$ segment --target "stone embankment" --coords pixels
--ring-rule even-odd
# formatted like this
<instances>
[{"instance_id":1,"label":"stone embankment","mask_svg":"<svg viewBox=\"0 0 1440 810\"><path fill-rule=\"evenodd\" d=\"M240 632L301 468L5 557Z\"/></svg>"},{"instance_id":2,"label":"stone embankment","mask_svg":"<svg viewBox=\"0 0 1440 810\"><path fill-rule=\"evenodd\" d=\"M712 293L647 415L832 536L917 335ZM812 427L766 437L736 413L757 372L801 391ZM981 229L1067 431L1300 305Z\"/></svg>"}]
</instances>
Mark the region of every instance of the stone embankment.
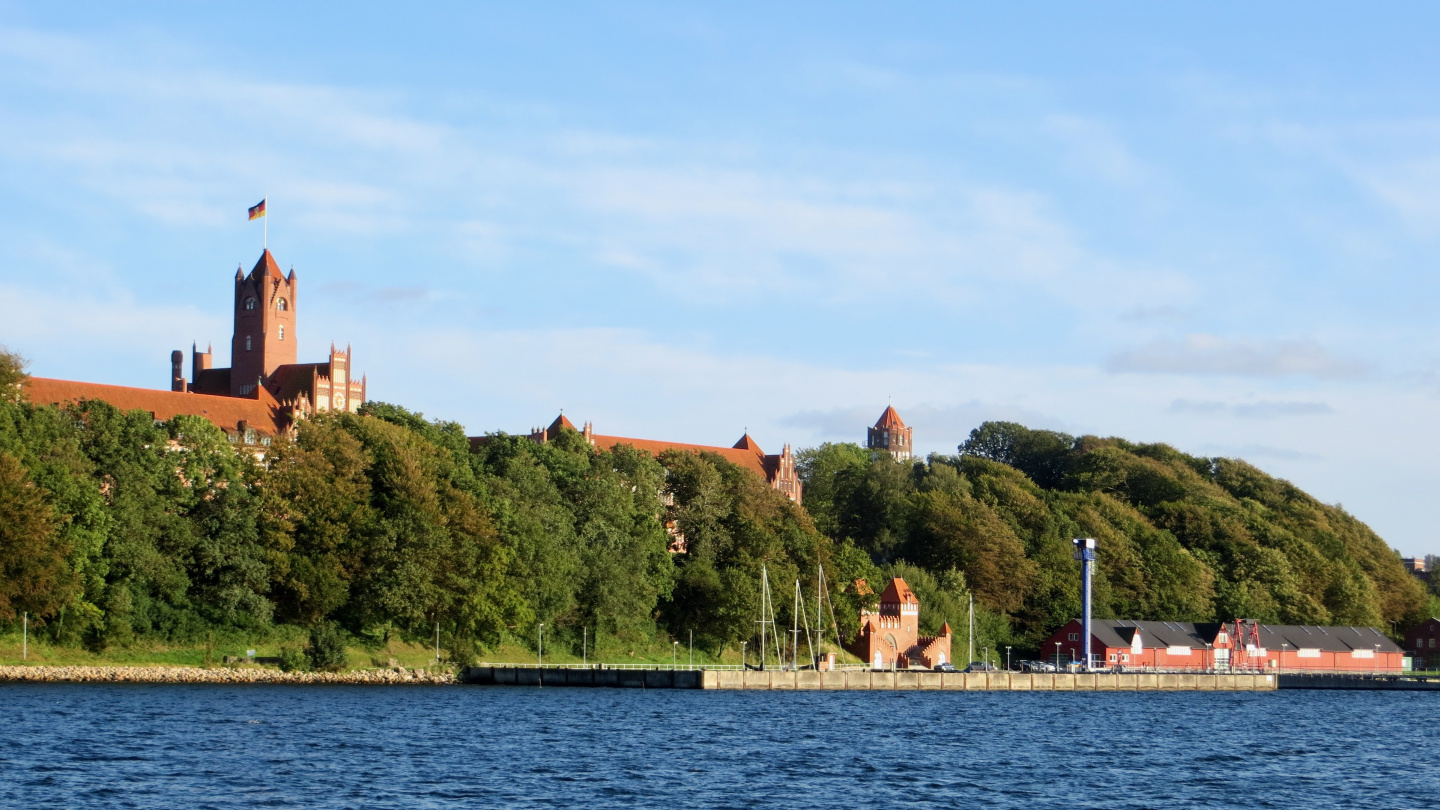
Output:
<instances>
[{"instance_id":1,"label":"stone embankment","mask_svg":"<svg viewBox=\"0 0 1440 810\"><path fill-rule=\"evenodd\" d=\"M455 674L443 671L408 670L401 668L339 672L284 672L279 670L255 667L217 667L213 668L154 666L40 666L0 666L0 682L137 683L211 683L234 684L251 683L302 684L413 685L446 685L458 683Z\"/></svg>"}]
</instances>

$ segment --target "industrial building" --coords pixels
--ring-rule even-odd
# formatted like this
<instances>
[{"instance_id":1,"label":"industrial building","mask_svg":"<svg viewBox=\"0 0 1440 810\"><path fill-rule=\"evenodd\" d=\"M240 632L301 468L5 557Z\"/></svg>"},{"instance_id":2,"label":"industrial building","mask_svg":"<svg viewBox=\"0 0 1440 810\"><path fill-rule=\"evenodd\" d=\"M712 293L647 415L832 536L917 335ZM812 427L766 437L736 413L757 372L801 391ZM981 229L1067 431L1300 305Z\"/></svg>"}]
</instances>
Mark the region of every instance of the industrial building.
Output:
<instances>
[{"instance_id":1,"label":"industrial building","mask_svg":"<svg viewBox=\"0 0 1440 810\"><path fill-rule=\"evenodd\" d=\"M1256 671L1271 670L1371 673L1397 673L1403 670L1406 651L1376 629L1370 627L1279 625L1240 620L1224 623L1109 620L1091 621L1091 648L1095 667L1108 669ZM1061 665L1084 659L1081 620L1068 622L1042 644L1044 657Z\"/></svg>"}]
</instances>

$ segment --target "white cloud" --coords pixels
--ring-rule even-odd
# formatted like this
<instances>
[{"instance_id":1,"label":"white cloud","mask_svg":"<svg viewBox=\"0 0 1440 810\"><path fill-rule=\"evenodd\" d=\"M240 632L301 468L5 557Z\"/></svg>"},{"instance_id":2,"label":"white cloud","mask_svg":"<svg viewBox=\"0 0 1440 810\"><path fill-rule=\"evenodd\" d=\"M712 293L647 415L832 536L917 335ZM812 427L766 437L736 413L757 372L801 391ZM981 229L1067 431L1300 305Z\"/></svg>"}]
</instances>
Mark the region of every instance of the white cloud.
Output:
<instances>
[{"instance_id":1,"label":"white cloud","mask_svg":"<svg viewBox=\"0 0 1440 810\"><path fill-rule=\"evenodd\" d=\"M1174 413L1189 414L1231 415L1249 419L1274 419L1301 416L1335 414L1335 409L1323 402L1303 401L1261 401L1232 403L1210 400L1177 399L1170 404L1170 411Z\"/></svg>"},{"instance_id":2,"label":"white cloud","mask_svg":"<svg viewBox=\"0 0 1440 810\"><path fill-rule=\"evenodd\" d=\"M1323 379L1353 378L1367 372L1367 365L1358 360L1334 355L1312 339L1277 339L1254 340L1232 339L1206 334L1190 334L1182 341L1158 339L1138 348L1114 353L1106 363L1109 371L1124 373L1221 375L1270 378L1293 376L1310 376Z\"/></svg>"}]
</instances>

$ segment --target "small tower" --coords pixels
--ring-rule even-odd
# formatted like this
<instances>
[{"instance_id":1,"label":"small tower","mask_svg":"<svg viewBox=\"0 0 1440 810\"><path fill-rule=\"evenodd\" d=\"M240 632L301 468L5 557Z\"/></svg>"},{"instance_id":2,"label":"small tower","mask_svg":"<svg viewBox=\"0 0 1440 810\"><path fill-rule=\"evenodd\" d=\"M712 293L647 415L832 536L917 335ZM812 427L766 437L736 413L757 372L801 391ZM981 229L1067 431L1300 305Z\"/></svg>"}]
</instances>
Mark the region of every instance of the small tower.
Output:
<instances>
[{"instance_id":1,"label":"small tower","mask_svg":"<svg viewBox=\"0 0 1440 810\"><path fill-rule=\"evenodd\" d=\"M172 352L171 357L171 390L175 392L184 392L188 390L187 381L184 375L184 356L182 351L177 349Z\"/></svg>"},{"instance_id":2,"label":"small tower","mask_svg":"<svg viewBox=\"0 0 1440 810\"><path fill-rule=\"evenodd\" d=\"M874 453L884 452L901 461L912 459L913 448L913 429L906 426L893 406L887 406L875 425L867 430L867 447Z\"/></svg>"}]
</instances>

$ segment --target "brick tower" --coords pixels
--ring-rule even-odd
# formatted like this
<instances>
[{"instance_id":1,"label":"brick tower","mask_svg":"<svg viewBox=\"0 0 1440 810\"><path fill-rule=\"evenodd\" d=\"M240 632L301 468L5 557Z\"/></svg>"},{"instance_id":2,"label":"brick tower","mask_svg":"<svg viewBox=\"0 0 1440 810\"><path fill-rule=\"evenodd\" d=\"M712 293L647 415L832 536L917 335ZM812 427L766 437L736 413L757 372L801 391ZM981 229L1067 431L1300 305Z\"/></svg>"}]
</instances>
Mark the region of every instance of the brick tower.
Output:
<instances>
[{"instance_id":1,"label":"brick tower","mask_svg":"<svg viewBox=\"0 0 1440 810\"><path fill-rule=\"evenodd\" d=\"M234 326L229 392L230 396L248 396L279 367L297 363L296 337L297 277L293 268L287 278L281 271L267 248L247 277L238 268L235 279Z\"/></svg>"},{"instance_id":2,"label":"brick tower","mask_svg":"<svg viewBox=\"0 0 1440 810\"><path fill-rule=\"evenodd\" d=\"M873 427L867 429L867 447L874 453L884 452L890 454L897 460L908 460L912 458L913 429L906 426L893 406L888 406L879 419Z\"/></svg>"}]
</instances>

